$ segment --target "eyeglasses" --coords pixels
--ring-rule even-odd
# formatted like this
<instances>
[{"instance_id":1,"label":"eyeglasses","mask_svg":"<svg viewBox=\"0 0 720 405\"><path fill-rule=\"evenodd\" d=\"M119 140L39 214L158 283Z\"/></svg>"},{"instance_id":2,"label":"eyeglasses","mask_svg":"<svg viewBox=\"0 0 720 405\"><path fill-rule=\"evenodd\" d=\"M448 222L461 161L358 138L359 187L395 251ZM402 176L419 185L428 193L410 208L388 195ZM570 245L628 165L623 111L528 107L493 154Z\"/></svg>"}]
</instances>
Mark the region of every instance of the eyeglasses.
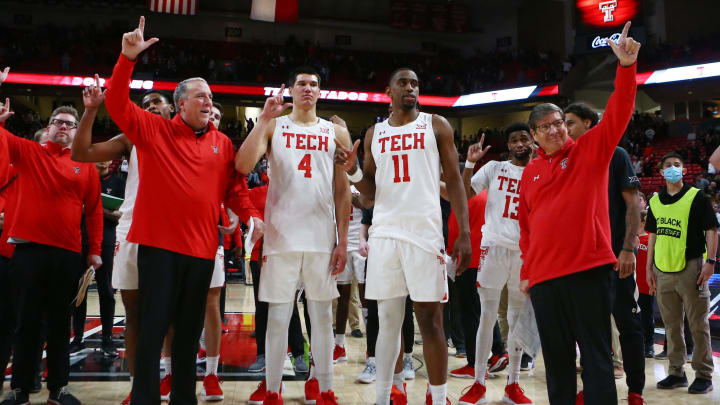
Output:
<instances>
[{"instance_id":1,"label":"eyeglasses","mask_svg":"<svg viewBox=\"0 0 720 405\"><path fill-rule=\"evenodd\" d=\"M50 124L59 128L63 126L67 127L69 129L74 129L78 127L78 125L76 122L72 122L59 119L51 119Z\"/></svg>"},{"instance_id":2,"label":"eyeglasses","mask_svg":"<svg viewBox=\"0 0 720 405\"><path fill-rule=\"evenodd\" d=\"M557 130L561 129L565 123L563 119L560 119L553 122L537 126L536 127L537 132L546 133L551 129L549 128L553 127Z\"/></svg>"}]
</instances>

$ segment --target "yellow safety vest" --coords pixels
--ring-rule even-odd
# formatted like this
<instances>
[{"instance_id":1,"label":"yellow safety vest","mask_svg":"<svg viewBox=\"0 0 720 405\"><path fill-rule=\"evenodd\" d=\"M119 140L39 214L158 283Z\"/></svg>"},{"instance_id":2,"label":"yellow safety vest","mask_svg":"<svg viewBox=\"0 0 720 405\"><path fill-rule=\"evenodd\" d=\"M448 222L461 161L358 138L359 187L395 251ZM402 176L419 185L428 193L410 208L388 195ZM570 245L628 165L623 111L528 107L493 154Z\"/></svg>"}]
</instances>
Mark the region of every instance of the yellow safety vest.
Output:
<instances>
[{"instance_id":1,"label":"yellow safety vest","mask_svg":"<svg viewBox=\"0 0 720 405\"><path fill-rule=\"evenodd\" d=\"M691 187L679 200L672 204L663 204L659 198L659 194L654 195L649 202L653 214L656 220L656 238L653 257L655 267L662 272L678 272L684 270L686 263L686 257L688 222L692 203L699 189Z\"/></svg>"}]
</instances>

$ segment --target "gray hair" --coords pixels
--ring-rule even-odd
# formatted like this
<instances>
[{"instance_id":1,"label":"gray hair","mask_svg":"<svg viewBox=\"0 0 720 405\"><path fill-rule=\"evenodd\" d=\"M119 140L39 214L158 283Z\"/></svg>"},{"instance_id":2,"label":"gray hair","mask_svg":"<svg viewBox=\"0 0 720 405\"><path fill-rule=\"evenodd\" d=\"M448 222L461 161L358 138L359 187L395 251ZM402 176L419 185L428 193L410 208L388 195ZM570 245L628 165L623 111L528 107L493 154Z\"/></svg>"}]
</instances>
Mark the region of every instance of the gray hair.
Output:
<instances>
[{"instance_id":1,"label":"gray hair","mask_svg":"<svg viewBox=\"0 0 720 405\"><path fill-rule=\"evenodd\" d=\"M556 105L552 103L542 103L533 107L528 119L528 126L534 130L536 127L536 123L545 116L554 112L558 112L564 119L564 113L562 109Z\"/></svg>"},{"instance_id":2,"label":"gray hair","mask_svg":"<svg viewBox=\"0 0 720 405\"><path fill-rule=\"evenodd\" d=\"M184 99L188 97L186 97L188 83L194 81L201 81L207 84L206 80L200 77L192 77L194 78L189 78L182 81L177 85L174 91L173 95L173 99L176 111L179 112L179 107L178 103L180 99Z\"/></svg>"}]
</instances>

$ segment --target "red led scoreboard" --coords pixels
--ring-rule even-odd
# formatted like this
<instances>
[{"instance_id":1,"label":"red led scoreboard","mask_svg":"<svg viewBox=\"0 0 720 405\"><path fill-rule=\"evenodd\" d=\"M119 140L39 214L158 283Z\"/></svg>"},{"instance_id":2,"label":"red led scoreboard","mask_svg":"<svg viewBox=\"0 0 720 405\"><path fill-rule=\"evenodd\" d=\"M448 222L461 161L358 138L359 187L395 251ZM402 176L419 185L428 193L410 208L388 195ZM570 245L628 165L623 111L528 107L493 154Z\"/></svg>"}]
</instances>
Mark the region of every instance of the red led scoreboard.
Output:
<instances>
[{"instance_id":1,"label":"red led scoreboard","mask_svg":"<svg viewBox=\"0 0 720 405\"><path fill-rule=\"evenodd\" d=\"M576 33L575 52L579 54L602 50L607 51L606 39L616 40L620 35L623 25L628 21L632 21L631 36L643 42L645 35L641 0L575 0Z\"/></svg>"}]
</instances>

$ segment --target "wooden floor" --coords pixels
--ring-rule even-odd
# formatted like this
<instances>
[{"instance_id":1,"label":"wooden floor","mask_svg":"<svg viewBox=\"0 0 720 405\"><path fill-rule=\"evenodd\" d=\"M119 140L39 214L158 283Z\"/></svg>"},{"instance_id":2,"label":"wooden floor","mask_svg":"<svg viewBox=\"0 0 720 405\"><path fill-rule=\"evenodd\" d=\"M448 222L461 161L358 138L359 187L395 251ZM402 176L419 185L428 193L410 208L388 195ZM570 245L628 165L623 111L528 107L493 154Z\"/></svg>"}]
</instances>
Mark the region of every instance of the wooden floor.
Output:
<instances>
[{"instance_id":1,"label":"wooden floor","mask_svg":"<svg viewBox=\"0 0 720 405\"><path fill-rule=\"evenodd\" d=\"M374 384L358 384L355 379L364 368L365 338L359 339L348 336L346 340L349 362L335 365L334 374L334 390L339 399L339 404L373 404L375 397ZM712 379L716 390L706 395L689 395L686 389L659 390L655 387L655 383L666 376L667 361L646 360L646 386L644 396L647 404L697 405L720 404L720 361L715 357L715 373ZM119 405L129 392L130 382L71 382L70 389L85 405L101 405L110 404ZM521 376L521 385L527 396L537 404L548 404L543 359L536 361L536 367L530 374L523 372ZM415 345L414 352L417 378L407 384L410 404L424 404L427 379L427 372L422 363L422 345ZM238 284L230 284L228 291L227 311L250 312L254 311L251 287ZM222 385L225 395L225 400L218 403L227 404L247 404L247 399L256 386L257 382L226 382ZM489 404L501 404L505 382L505 374L501 373L498 378L487 380ZM303 382L286 382L286 390L284 400L286 404L303 404ZM463 389L473 381L448 377L448 396L455 405ZM88 295L88 314L99 314L97 294L91 291ZM464 360L453 357L454 349L449 349L449 369L463 366ZM627 396L627 388L623 380L616 380L621 405ZM46 404L47 392L44 388L42 392L31 397L32 404ZM116 315L122 316L123 310L118 294ZM688 364L686 369L690 382L694 377L694 372ZM202 383L198 383L198 393ZM580 377L577 384L581 385ZM7 382L4 389L8 389Z\"/></svg>"}]
</instances>

